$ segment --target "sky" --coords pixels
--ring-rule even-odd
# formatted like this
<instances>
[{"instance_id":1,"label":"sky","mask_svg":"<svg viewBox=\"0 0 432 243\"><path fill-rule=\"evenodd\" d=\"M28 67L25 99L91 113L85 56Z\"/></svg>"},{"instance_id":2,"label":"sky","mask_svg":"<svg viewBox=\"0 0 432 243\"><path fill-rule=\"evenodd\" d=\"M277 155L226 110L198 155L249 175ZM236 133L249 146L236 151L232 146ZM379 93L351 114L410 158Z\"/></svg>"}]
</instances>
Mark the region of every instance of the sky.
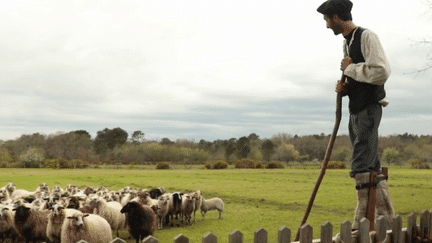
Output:
<instances>
[{"instance_id":1,"label":"sky","mask_svg":"<svg viewBox=\"0 0 432 243\"><path fill-rule=\"evenodd\" d=\"M283 0L199 0L143 1L85 0L63 1L52 0L30 1L21 0L13 1L0 0L0 140L16 139L25 134L39 133L48 135L53 133L86 130L95 138L97 131L119 127L131 134L140 129L148 140L167 138L171 139L206 140L237 138L255 133L262 138L269 138L278 133L286 133L294 135L331 134L334 125L336 104L335 83L341 77L340 62L343 57L342 46L344 37L328 29L322 15L315 10L324 0L291 1ZM379 0L353 0L352 16L355 24L371 30L378 35L390 64L392 73L385 86L390 104L384 109L379 132L381 136L408 133L423 135L432 134L432 70L420 73L415 71L427 66L431 46L418 44L419 40L432 40L432 11L425 1ZM348 97L343 99L343 115L338 134L348 134Z\"/></svg>"}]
</instances>

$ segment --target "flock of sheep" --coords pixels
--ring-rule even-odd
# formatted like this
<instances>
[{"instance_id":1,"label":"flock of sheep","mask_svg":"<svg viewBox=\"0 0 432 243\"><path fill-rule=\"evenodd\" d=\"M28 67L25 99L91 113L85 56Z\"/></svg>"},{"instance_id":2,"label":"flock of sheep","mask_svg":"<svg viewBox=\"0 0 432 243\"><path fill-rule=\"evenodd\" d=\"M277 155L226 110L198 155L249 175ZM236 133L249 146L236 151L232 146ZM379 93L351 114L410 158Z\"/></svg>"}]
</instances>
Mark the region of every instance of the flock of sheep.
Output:
<instances>
[{"instance_id":1,"label":"flock of sheep","mask_svg":"<svg viewBox=\"0 0 432 243\"><path fill-rule=\"evenodd\" d=\"M161 229L171 224L175 220L191 224L191 218L200 208L203 219L206 212L212 210L218 210L221 219L225 203L219 198L204 199L200 190L184 193L177 192L167 193L164 188L149 189L133 189L126 187L117 191L109 190L102 186L96 188L92 187L80 188L69 184L65 189L55 186L50 192L48 184L43 183L33 192L22 189L17 189L14 183L9 183L0 189L0 238L2 242L9 238L13 242L43 241L50 242L72 243L82 240L94 243L106 243L111 241L114 233L119 237L119 230L126 229L137 243L158 229Z\"/></svg>"}]
</instances>

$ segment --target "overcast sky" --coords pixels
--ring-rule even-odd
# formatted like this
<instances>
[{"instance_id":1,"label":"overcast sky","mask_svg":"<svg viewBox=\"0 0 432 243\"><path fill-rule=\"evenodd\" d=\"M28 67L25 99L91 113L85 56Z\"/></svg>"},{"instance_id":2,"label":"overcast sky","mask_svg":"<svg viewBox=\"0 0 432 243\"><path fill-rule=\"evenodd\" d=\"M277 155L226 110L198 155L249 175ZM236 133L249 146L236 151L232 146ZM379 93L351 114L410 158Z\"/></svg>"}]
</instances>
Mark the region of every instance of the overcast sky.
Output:
<instances>
[{"instance_id":1,"label":"overcast sky","mask_svg":"<svg viewBox=\"0 0 432 243\"><path fill-rule=\"evenodd\" d=\"M37 132L47 134L62 131L87 130L94 138L98 130L119 127L131 134L138 129L144 132L146 139L204 139L208 140L236 138L254 133L263 138L282 132L301 135L332 133L336 102L335 83L341 77L340 66L343 39L342 35L335 36L316 9L324 0L291 1L283 0L237 0L109 1L105 0L61 1L56 0L36 1L12 1L0 0L0 117L0 140L6 140ZM427 55L432 47L416 45L415 41L432 38L432 11L420 0L407 1L383 0L351 0L354 4L352 12L354 23L377 33L390 63L392 73L385 86L390 104L384 109L380 130L382 136L405 133L432 134L432 70L419 74L406 74L422 68L428 63ZM348 98L343 99L343 116L339 134L347 134Z\"/></svg>"}]
</instances>

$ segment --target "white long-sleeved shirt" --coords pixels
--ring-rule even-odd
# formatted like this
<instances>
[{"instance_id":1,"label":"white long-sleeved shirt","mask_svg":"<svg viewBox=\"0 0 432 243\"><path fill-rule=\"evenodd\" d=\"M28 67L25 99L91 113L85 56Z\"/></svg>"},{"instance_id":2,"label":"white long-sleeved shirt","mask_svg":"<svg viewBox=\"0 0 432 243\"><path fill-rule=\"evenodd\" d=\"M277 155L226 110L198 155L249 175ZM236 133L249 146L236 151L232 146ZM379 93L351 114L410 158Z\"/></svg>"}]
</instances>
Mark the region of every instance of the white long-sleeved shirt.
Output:
<instances>
[{"instance_id":1,"label":"white long-sleeved shirt","mask_svg":"<svg viewBox=\"0 0 432 243\"><path fill-rule=\"evenodd\" d=\"M378 37L375 33L370 30L365 29L361 36L361 49L365 62L359 63L354 64L354 63L351 64L345 69L344 74L350 77L359 82L363 82L372 84L377 85L382 85L386 82L389 77L391 73L390 66ZM344 42L343 49L344 53L344 57L349 56L346 49L348 44L345 39Z\"/></svg>"},{"instance_id":2,"label":"white long-sleeved shirt","mask_svg":"<svg viewBox=\"0 0 432 243\"><path fill-rule=\"evenodd\" d=\"M362 33L361 38L361 51L364 58L366 62L356 63L352 63L345 69L344 74L347 76L352 78L357 81L371 84L376 85L383 85L388 79L391 73L390 66L378 37L374 32L366 28ZM343 49L344 57L348 57L347 48L349 49L349 43L344 39ZM389 102L387 98L385 98L379 102L385 107Z\"/></svg>"}]
</instances>

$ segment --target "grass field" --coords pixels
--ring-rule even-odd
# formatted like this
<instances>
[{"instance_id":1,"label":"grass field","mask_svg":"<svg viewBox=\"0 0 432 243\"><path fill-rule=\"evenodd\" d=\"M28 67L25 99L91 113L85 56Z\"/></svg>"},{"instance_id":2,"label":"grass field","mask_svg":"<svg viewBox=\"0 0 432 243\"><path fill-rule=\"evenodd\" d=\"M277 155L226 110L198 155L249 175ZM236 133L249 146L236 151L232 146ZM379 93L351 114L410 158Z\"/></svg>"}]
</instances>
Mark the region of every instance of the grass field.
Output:
<instances>
[{"instance_id":1,"label":"grass field","mask_svg":"<svg viewBox=\"0 0 432 243\"><path fill-rule=\"evenodd\" d=\"M161 242L172 242L177 235L182 234L189 238L191 242L201 242L203 235L210 231L217 236L220 242L227 242L229 233L236 228L244 234L244 242L252 242L254 231L261 227L268 231L269 242L276 242L277 230L284 225L291 229L293 239L303 216L313 187L319 172L317 167L313 166L309 168L299 168L295 167L273 170L264 169L254 170L240 170L236 169L218 170L205 170L200 168L167 170L90 169L76 170L32 169L0 169L0 185L4 185L9 182L14 182L18 188L33 190L42 182L46 182L52 188L55 184L64 187L68 184L79 186L95 186L102 185L110 189L116 190L127 186L144 188L165 187L168 192L192 190L201 189L205 198L218 197L223 198L225 205L224 218L219 220L217 211L208 212L204 221L198 212L196 222L191 225L160 230L154 235ZM328 220L334 227L334 234L339 231L341 222L346 219L352 221L356 200L356 194L353 180L348 175L348 169L342 170L328 170L321 185L311 213L308 222L314 229L314 238L318 238L321 224ZM423 210L432 208L431 198L429 191L432 186L432 170L416 170L408 168L389 167L389 188L396 212L402 216L404 227L406 223L406 217L410 212L419 213ZM128 238L128 232L122 231L121 238Z\"/></svg>"}]
</instances>

